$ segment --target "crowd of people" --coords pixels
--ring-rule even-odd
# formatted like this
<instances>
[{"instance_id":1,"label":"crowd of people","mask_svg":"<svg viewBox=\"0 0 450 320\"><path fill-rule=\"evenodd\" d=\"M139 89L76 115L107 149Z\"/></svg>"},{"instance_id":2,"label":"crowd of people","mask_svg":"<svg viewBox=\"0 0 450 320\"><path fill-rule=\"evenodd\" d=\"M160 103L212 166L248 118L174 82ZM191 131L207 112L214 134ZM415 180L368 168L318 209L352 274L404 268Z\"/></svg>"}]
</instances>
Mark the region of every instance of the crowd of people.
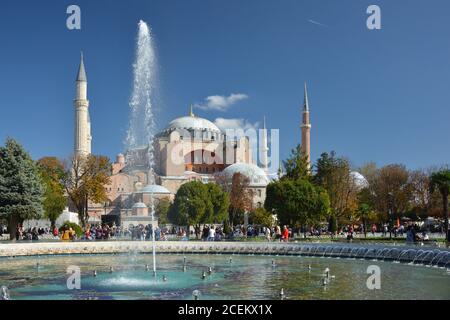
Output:
<instances>
[{"instance_id":1,"label":"crowd of people","mask_svg":"<svg viewBox=\"0 0 450 320\"><path fill-rule=\"evenodd\" d=\"M266 241L270 242L273 241L277 241L288 242L293 236L293 230L286 225L281 228L280 226L270 227L249 225L248 227L242 226L237 226L229 238L242 237L250 238L253 237L265 237ZM222 230L221 238L226 237Z\"/></svg>"},{"instance_id":2,"label":"crowd of people","mask_svg":"<svg viewBox=\"0 0 450 320\"><path fill-rule=\"evenodd\" d=\"M95 240L128 239L135 241L144 241L152 240L154 235L156 241L173 240L188 240L196 235L203 241L215 241L230 240L241 238L264 237L266 241L278 241L287 242L294 237L294 232L303 238L327 236L333 237L340 236L351 242L358 235L366 234L373 237L377 236L397 238L405 238L408 243L424 242L429 241L429 232L417 224L411 222L390 227L386 224L370 224L366 230L364 225L346 225L339 228L337 232L330 232L327 226L292 229L287 226L266 227L249 225L245 226L241 225L226 234L222 225L203 225L203 227L188 231L182 227L157 227L153 230L153 224L132 226L124 228L115 224L101 224L89 225L77 233L71 226L65 225L60 228L52 227L35 227L25 228L19 223L16 232L16 240L28 240L35 241L41 239L60 239L66 241L86 240L91 241ZM0 236L9 232L6 226L0 224Z\"/></svg>"},{"instance_id":3,"label":"crowd of people","mask_svg":"<svg viewBox=\"0 0 450 320\"><path fill-rule=\"evenodd\" d=\"M16 229L16 240L39 240L39 236L40 237L44 235L48 235L52 233L49 227L44 228L40 227L40 228L36 227L30 228L24 228L23 225L19 224Z\"/></svg>"},{"instance_id":4,"label":"crowd of people","mask_svg":"<svg viewBox=\"0 0 450 320\"><path fill-rule=\"evenodd\" d=\"M223 231L222 227L218 226L219 227L214 227L213 225L209 226L208 225L204 225L202 231L202 240L207 241L220 241L225 235Z\"/></svg>"}]
</instances>

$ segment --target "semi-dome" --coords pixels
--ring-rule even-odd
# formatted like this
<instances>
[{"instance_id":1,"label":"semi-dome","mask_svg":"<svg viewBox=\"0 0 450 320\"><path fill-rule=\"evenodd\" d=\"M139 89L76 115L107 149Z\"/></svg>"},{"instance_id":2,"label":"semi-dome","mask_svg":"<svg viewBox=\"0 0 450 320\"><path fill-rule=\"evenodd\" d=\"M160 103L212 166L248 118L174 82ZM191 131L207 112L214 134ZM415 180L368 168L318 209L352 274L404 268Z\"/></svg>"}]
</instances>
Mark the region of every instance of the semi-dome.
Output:
<instances>
[{"instance_id":1,"label":"semi-dome","mask_svg":"<svg viewBox=\"0 0 450 320\"><path fill-rule=\"evenodd\" d=\"M147 207L144 203L140 202L135 203L132 207L133 208L147 208Z\"/></svg>"},{"instance_id":2,"label":"semi-dome","mask_svg":"<svg viewBox=\"0 0 450 320\"><path fill-rule=\"evenodd\" d=\"M163 131L170 131L174 129L181 129L205 130L220 133L220 129L212 122L206 119L194 116L186 116L178 118L171 121L168 126Z\"/></svg>"},{"instance_id":3,"label":"semi-dome","mask_svg":"<svg viewBox=\"0 0 450 320\"><path fill-rule=\"evenodd\" d=\"M354 182L357 187L357 188L361 189L365 188L369 186L368 182L364 176L358 172L357 171L354 171L350 172L350 174L351 178L352 176Z\"/></svg>"},{"instance_id":4,"label":"semi-dome","mask_svg":"<svg viewBox=\"0 0 450 320\"><path fill-rule=\"evenodd\" d=\"M156 194L170 194L170 191L164 187L159 185L148 185L137 192L140 192L138 193Z\"/></svg>"},{"instance_id":5,"label":"semi-dome","mask_svg":"<svg viewBox=\"0 0 450 320\"><path fill-rule=\"evenodd\" d=\"M224 169L222 173L225 175L227 179L231 179L235 173L239 173L247 177L250 181L250 186L267 186L270 182L264 170L253 164L243 163L236 163L231 165Z\"/></svg>"}]
</instances>

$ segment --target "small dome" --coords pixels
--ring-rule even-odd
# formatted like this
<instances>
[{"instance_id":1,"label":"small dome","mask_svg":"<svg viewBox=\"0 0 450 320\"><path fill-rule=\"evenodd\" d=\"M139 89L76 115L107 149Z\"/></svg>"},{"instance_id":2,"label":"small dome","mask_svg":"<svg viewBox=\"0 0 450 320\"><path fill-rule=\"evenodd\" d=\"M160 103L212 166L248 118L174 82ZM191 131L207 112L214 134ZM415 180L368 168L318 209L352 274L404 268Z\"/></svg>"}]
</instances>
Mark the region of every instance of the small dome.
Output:
<instances>
[{"instance_id":1,"label":"small dome","mask_svg":"<svg viewBox=\"0 0 450 320\"><path fill-rule=\"evenodd\" d=\"M358 172L354 171L350 172L350 174L351 178L352 177L354 182L357 187L357 188L361 189L365 188L369 186L369 184L365 177Z\"/></svg>"},{"instance_id":2,"label":"small dome","mask_svg":"<svg viewBox=\"0 0 450 320\"><path fill-rule=\"evenodd\" d=\"M132 207L133 208L147 208L147 207L144 203L140 202L135 203Z\"/></svg>"},{"instance_id":3,"label":"small dome","mask_svg":"<svg viewBox=\"0 0 450 320\"><path fill-rule=\"evenodd\" d=\"M226 179L231 179L235 173L240 173L250 179L250 186L266 186L270 182L264 170L253 164L241 163L236 163L230 166L229 166L223 170L223 174L228 178Z\"/></svg>"},{"instance_id":4,"label":"small dome","mask_svg":"<svg viewBox=\"0 0 450 320\"><path fill-rule=\"evenodd\" d=\"M163 131L170 131L173 129L184 129L205 130L220 133L220 129L212 122L206 119L194 116L187 116L183 117L177 118L170 122L168 126Z\"/></svg>"},{"instance_id":5,"label":"small dome","mask_svg":"<svg viewBox=\"0 0 450 320\"><path fill-rule=\"evenodd\" d=\"M158 194L170 194L170 191L164 187L159 185L148 185L142 189L137 192L139 193Z\"/></svg>"}]
</instances>

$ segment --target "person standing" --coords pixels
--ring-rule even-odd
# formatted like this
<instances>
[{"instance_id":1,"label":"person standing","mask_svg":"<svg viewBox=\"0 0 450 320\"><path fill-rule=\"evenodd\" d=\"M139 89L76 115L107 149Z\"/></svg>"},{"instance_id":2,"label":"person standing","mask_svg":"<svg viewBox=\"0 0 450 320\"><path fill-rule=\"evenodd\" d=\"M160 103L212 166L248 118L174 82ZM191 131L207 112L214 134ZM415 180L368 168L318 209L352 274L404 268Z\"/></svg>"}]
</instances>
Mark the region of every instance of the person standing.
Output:
<instances>
[{"instance_id":1,"label":"person standing","mask_svg":"<svg viewBox=\"0 0 450 320\"><path fill-rule=\"evenodd\" d=\"M214 241L215 237L215 229L211 226L209 229L208 241Z\"/></svg>"},{"instance_id":2,"label":"person standing","mask_svg":"<svg viewBox=\"0 0 450 320\"><path fill-rule=\"evenodd\" d=\"M284 242L288 242L289 240L289 231L286 225L285 225L283 229L283 231L282 238Z\"/></svg>"},{"instance_id":3,"label":"person standing","mask_svg":"<svg viewBox=\"0 0 450 320\"><path fill-rule=\"evenodd\" d=\"M271 232L270 228L266 227L265 230L265 235L268 242L271 242Z\"/></svg>"},{"instance_id":4,"label":"person standing","mask_svg":"<svg viewBox=\"0 0 450 320\"><path fill-rule=\"evenodd\" d=\"M275 231L275 239L279 241L281 241L282 236L281 234L281 230L280 226L276 226Z\"/></svg>"}]
</instances>

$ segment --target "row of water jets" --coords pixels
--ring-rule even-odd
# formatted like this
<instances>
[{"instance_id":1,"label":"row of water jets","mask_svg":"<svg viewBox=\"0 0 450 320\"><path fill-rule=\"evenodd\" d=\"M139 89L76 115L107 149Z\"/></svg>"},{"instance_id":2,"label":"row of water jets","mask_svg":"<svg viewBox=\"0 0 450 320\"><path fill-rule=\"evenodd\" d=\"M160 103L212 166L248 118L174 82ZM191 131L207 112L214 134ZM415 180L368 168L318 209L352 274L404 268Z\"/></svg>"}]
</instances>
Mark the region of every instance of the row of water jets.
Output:
<instances>
[{"instance_id":1,"label":"row of water jets","mask_svg":"<svg viewBox=\"0 0 450 320\"><path fill-rule=\"evenodd\" d=\"M187 254L208 254L257 255L266 255L305 256L341 258L369 260L392 261L398 263L400 262L437 267L446 267L450 262L450 251L439 249L433 249L400 248L396 247L391 248L367 247L332 246L298 245L278 245L274 246L268 245L258 245L254 246L244 245L211 246L197 245L193 245L189 249L175 246L161 247L161 251L167 254L178 254L182 253Z\"/></svg>"}]
</instances>

